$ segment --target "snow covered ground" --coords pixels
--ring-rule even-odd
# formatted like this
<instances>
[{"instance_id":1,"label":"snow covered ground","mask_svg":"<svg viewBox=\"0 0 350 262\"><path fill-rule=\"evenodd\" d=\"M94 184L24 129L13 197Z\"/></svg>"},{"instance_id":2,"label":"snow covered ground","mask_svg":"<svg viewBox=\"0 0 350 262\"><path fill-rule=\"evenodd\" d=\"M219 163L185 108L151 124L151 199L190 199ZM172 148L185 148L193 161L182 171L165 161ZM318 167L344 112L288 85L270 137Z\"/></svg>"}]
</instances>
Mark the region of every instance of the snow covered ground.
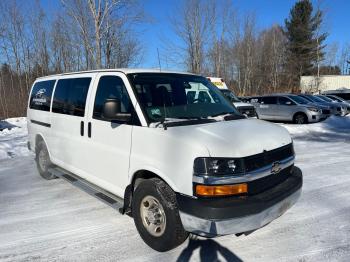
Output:
<instances>
[{"instance_id":1,"label":"snow covered ground","mask_svg":"<svg viewBox=\"0 0 350 262\"><path fill-rule=\"evenodd\" d=\"M292 133L297 157L296 164L303 170L304 176L303 194L299 202L284 215L269 225L247 236L227 236L208 240L202 238L187 240L183 245L167 253L158 253L147 247L140 238L131 219L118 213L109 207L64 181L59 179L48 181L41 179L37 173L32 154L26 149L26 125L25 118L7 120L7 124L18 126L0 131L0 261L26 261L30 260L49 261L178 261L226 261L320 261L350 261L350 117L343 118L333 117L321 123L306 125L283 125Z\"/></svg>"}]
</instances>

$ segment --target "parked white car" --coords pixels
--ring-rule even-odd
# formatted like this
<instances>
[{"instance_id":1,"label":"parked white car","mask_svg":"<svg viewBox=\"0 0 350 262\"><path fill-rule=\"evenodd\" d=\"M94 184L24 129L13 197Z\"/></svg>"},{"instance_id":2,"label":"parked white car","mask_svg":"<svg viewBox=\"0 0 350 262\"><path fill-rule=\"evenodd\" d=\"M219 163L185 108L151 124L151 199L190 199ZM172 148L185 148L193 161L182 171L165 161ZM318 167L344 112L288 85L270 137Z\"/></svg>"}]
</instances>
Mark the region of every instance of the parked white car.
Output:
<instances>
[{"instance_id":1,"label":"parked white car","mask_svg":"<svg viewBox=\"0 0 350 262\"><path fill-rule=\"evenodd\" d=\"M257 117L256 111L255 106L249 103L246 103L242 101L228 88L226 84L222 78L214 77L207 77L213 84L217 86L226 98L237 108L240 113L248 117Z\"/></svg>"},{"instance_id":2,"label":"parked white car","mask_svg":"<svg viewBox=\"0 0 350 262\"><path fill-rule=\"evenodd\" d=\"M165 251L180 245L190 233L208 237L249 232L266 225L281 215L295 203L301 194L302 182L302 173L294 164L294 153L292 140L287 130L280 126L262 121L243 117L209 80L197 75L149 70L116 69L62 74L39 78L34 83L29 97L28 112L29 148L36 153L36 161L39 174L46 179L63 178L120 211L133 217L137 229L144 241L155 250ZM193 97L193 92L205 91L200 98Z\"/></svg>"}]
</instances>

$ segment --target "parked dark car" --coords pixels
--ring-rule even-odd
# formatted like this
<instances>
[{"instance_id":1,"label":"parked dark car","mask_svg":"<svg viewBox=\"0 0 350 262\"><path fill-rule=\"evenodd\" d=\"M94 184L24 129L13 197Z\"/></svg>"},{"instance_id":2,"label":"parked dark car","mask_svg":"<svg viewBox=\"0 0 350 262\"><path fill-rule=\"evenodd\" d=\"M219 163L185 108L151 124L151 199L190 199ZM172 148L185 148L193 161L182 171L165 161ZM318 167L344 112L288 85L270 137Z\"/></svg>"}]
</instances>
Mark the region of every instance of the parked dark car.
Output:
<instances>
[{"instance_id":1,"label":"parked dark car","mask_svg":"<svg viewBox=\"0 0 350 262\"><path fill-rule=\"evenodd\" d=\"M345 115L347 111L345 107L341 105L330 102L327 102L320 98L316 96L308 94L300 94L299 96L304 98L308 100L313 103L318 105L329 106L332 114L337 115Z\"/></svg>"}]
</instances>

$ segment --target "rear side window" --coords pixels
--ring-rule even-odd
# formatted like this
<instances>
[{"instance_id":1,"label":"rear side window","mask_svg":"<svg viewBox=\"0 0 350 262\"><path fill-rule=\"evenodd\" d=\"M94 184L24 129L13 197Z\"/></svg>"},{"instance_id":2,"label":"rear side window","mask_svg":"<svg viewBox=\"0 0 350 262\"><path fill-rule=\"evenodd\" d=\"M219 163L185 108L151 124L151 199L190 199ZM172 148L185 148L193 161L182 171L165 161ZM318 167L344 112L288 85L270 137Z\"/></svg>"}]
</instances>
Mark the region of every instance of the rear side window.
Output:
<instances>
[{"instance_id":1,"label":"rear side window","mask_svg":"<svg viewBox=\"0 0 350 262\"><path fill-rule=\"evenodd\" d=\"M262 97L261 100L263 104L277 104L277 98L275 97Z\"/></svg>"},{"instance_id":2,"label":"rear side window","mask_svg":"<svg viewBox=\"0 0 350 262\"><path fill-rule=\"evenodd\" d=\"M120 77L114 76L102 76L99 81L96 93L95 100L93 115L93 118L103 120L102 116L103 108L106 99L118 99L121 103L121 109L122 113L131 113L131 102L125 86L123 81Z\"/></svg>"},{"instance_id":3,"label":"rear side window","mask_svg":"<svg viewBox=\"0 0 350 262\"><path fill-rule=\"evenodd\" d=\"M92 78L72 78L70 79L62 79L58 81L55 91L53 101L52 112L57 113L83 117L85 113L85 108L86 100L90 83Z\"/></svg>"},{"instance_id":4,"label":"rear side window","mask_svg":"<svg viewBox=\"0 0 350 262\"><path fill-rule=\"evenodd\" d=\"M29 105L29 108L32 109L44 111L50 111L50 108L52 93L55 83L56 80L48 80L50 81L46 81L36 82L34 85L32 89Z\"/></svg>"}]
</instances>

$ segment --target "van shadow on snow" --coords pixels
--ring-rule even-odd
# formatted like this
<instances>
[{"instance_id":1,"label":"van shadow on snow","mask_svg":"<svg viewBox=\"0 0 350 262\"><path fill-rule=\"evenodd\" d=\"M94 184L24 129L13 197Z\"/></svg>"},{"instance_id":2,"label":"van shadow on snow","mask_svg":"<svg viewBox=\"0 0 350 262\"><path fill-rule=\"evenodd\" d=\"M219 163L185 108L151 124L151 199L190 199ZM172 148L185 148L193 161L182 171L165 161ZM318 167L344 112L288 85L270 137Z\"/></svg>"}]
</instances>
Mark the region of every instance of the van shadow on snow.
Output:
<instances>
[{"instance_id":1,"label":"van shadow on snow","mask_svg":"<svg viewBox=\"0 0 350 262\"><path fill-rule=\"evenodd\" d=\"M195 250L199 249L200 261L204 262L206 261L210 262L215 261L219 261L219 253L226 261L239 262L243 261L236 255L227 248L221 245L212 239L200 239L195 236L190 236L187 247L185 247L179 256L176 262L186 262L190 260Z\"/></svg>"}]
</instances>

